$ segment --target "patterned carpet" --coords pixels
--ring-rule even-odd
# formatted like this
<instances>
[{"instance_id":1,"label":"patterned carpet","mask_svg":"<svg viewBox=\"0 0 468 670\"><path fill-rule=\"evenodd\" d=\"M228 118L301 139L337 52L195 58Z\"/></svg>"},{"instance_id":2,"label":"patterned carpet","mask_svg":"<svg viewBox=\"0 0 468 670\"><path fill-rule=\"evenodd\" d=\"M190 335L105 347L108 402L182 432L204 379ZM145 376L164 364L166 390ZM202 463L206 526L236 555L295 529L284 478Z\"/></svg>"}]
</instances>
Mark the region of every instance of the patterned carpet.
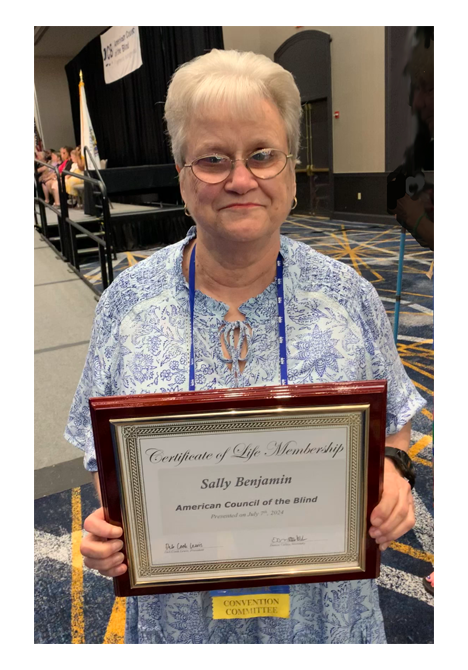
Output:
<instances>
[{"instance_id":1,"label":"patterned carpet","mask_svg":"<svg viewBox=\"0 0 468 670\"><path fill-rule=\"evenodd\" d=\"M415 464L418 478L415 489L416 527L383 552L381 574L378 584L388 643L396 644L433 644L433 599L424 589L421 579L433 570L433 461L432 438L433 388L433 284L431 272L433 253L423 249L408 235L406 245L398 342L398 350L409 375L427 402L426 408L414 419L410 454ZM41 644L122 644L125 619L124 599L114 598L112 581L83 566L79 550L83 520L98 504L92 484L37 500L35 504L35 642ZM351 265L375 286L386 308L391 323L394 316L395 292L399 250L400 229L385 226L324 220L303 216L289 217L282 229L283 234L311 245L319 251ZM115 274L147 257L155 250L120 254L114 264ZM85 270L89 279L99 287L100 279L98 266L90 264Z\"/></svg>"}]
</instances>

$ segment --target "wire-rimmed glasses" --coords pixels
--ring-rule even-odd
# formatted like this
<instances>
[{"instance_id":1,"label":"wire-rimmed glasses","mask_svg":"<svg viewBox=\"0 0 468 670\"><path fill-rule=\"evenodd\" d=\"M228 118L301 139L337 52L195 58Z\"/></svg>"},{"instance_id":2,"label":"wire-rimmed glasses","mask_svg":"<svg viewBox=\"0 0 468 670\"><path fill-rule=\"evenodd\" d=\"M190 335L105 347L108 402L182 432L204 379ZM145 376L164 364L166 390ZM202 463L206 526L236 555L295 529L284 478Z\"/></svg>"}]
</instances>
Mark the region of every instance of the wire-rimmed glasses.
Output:
<instances>
[{"instance_id":1,"label":"wire-rimmed glasses","mask_svg":"<svg viewBox=\"0 0 468 670\"><path fill-rule=\"evenodd\" d=\"M220 183L228 178L232 171L235 162L243 162L254 177L264 180L273 178L277 176L283 171L286 166L288 159L292 158L294 154L286 154L279 150L271 148L265 148L254 152L246 158L240 159L232 159L227 156L215 153L203 156L196 159L191 163L183 166L185 168L190 168L196 178L205 183L214 184Z\"/></svg>"}]
</instances>

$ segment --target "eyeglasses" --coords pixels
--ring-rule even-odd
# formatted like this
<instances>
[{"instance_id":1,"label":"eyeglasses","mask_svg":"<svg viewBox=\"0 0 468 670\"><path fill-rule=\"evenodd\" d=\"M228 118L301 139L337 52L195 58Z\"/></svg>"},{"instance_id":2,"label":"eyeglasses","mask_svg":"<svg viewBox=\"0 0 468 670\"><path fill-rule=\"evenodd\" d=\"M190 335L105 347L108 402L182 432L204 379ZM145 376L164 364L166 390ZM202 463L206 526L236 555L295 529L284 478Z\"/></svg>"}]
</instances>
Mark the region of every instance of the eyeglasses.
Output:
<instances>
[{"instance_id":1,"label":"eyeglasses","mask_svg":"<svg viewBox=\"0 0 468 670\"><path fill-rule=\"evenodd\" d=\"M294 154L288 154L276 149L267 148L265 149L257 150L245 159L232 159L227 156L216 154L212 154L200 157L194 160L191 164L187 164L182 167L186 168L190 168L196 178L205 183L214 184L220 183L228 178L232 171L235 162L243 162L244 164L254 177L264 180L273 178L277 176L283 171L286 166L288 159L292 158Z\"/></svg>"}]
</instances>

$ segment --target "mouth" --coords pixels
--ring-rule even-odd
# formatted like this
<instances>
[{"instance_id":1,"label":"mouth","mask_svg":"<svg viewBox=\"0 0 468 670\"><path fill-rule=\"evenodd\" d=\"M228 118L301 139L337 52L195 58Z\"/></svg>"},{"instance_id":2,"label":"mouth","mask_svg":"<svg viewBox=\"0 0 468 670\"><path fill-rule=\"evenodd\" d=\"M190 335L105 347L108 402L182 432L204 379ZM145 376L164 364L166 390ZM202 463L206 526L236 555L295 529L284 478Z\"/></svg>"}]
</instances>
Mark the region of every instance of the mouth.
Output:
<instances>
[{"instance_id":1,"label":"mouth","mask_svg":"<svg viewBox=\"0 0 468 670\"><path fill-rule=\"evenodd\" d=\"M226 206L220 209L247 209L256 207L260 207L263 206L256 203L244 203L242 204L234 204Z\"/></svg>"}]
</instances>

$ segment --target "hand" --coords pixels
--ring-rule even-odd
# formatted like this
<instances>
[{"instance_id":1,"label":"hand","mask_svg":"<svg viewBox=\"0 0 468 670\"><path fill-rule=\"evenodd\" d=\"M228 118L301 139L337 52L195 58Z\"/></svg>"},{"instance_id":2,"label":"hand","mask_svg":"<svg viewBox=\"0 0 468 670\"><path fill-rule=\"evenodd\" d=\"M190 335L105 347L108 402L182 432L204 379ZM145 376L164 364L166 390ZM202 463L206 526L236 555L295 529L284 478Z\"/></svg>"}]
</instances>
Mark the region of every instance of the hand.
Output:
<instances>
[{"instance_id":1,"label":"hand","mask_svg":"<svg viewBox=\"0 0 468 670\"><path fill-rule=\"evenodd\" d=\"M103 508L101 507L85 519L84 528L89 534L84 537L81 543L80 550L84 558L84 562L87 567L98 570L102 575L110 577L120 576L126 572L127 566L123 563L124 555L120 551L123 546L123 542L118 539L122 534L122 528L110 524L105 521Z\"/></svg>"},{"instance_id":2,"label":"hand","mask_svg":"<svg viewBox=\"0 0 468 670\"><path fill-rule=\"evenodd\" d=\"M382 552L389 546L390 542L397 539L415 526L414 505L410 484L401 475L391 460L386 457L384 469L384 483L382 499L372 513L370 519L372 525L369 531L369 535L374 538Z\"/></svg>"},{"instance_id":3,"label":"hand","mask_svg":"<svg viewBox=\"0 0 468 670\"><path fill-rule=\"evenodd\" d=\"M394 210L390 210L395 216L395 218L399 219L411 228L415 225L419 217L426 212L429 203L424 203L422 198L418 197L414 199L405 193L404 197L397 200L397 206Z\"/></svg>"}]
</instances>

